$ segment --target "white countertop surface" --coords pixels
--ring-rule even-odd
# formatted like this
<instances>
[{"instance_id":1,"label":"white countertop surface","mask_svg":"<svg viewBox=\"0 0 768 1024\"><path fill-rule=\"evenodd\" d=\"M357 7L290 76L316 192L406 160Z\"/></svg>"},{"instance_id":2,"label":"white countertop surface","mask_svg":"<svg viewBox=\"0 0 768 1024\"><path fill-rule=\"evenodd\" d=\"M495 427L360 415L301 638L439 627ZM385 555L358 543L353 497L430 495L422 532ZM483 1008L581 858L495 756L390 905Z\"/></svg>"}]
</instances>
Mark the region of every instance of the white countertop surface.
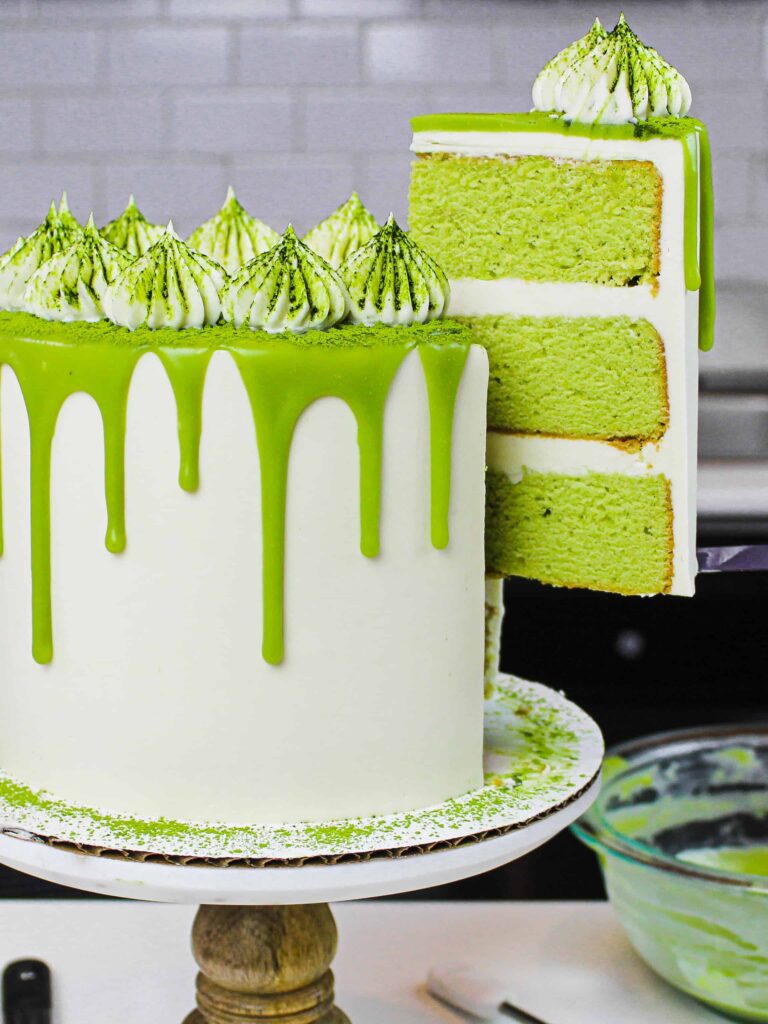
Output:
<instances>
[{"instance_id":1,"label":"white countertop surface","mask_svg":"<svg viewBox=\"0 0 768 1024\"><path fill-rule=\"evenodd\" d=\"M355 1024L421 1024L469 1020L432 1000L423 987L429 968L444 962L503 965L510 980L509 997L553 1024L711 1024L724 1020L660 982L631 951L609 906L603 903L537 903L509 902L465 903L373 901L335 905L341 945L334 966L337 979L337 1001ZM0 906L0 965L25 956L46 959L53 973L55 1010L52 1024L148 1024L179 1024L193 1006L195 966L189 951L189 931L195 908L119 901L1 901Z\"/></svg>"}]
</instances>

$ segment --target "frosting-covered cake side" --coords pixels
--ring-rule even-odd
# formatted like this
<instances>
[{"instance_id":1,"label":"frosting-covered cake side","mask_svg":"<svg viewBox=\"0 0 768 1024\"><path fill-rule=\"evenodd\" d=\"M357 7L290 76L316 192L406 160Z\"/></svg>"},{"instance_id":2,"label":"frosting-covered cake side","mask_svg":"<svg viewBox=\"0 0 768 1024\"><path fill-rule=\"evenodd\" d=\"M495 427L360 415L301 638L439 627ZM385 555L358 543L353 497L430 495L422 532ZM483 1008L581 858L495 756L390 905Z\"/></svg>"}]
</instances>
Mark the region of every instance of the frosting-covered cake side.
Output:
<instances>
[{"instance_id":1,"label":"frosting-covered cake side","mask_svg":"<svg viewBox=\"0 0 768 1024\"><path fill-rule=\"evenodd\" d=\"M178 239L170 229L136 257L98 235L91 220L77 242L43 263L30 294L45 312L62 301L62 280L83 287L96 254L112 257L111 282L89 310L98 322L57 322L24 312L0 312L0 377L7 544L0 566L0 620L10 641L0 653L0 718L3 767L47 789L99 807L187 819L241 821L307 820L426 806L477 786L481 779L482 703L484 437L487 358L465 327L442 318L444 302L433 281L407 305L395 300L402 263L396 261L387 308L401 305L397 324L351 322L342 277L291 232L230 277L218 263ZM409 273L429 264L416 252ZM93 541L104 532L107 554Z\"/></svg>"}]
</instances>

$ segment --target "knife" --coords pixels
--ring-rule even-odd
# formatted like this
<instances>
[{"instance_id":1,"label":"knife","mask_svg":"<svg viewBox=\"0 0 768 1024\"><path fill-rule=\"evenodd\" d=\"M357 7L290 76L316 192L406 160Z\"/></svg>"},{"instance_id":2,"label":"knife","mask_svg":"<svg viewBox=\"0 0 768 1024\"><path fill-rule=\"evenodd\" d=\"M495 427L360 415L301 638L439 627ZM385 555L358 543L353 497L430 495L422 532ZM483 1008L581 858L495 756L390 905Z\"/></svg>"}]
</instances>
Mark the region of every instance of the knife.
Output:
<instances>
[{"instance_id":1,"label":"knife","mask_svg":"<svg viewBox=\"0 0 768 1024\"><path fill-rule=\"evenodd\" d=\"M706 547L699 548L697 552L698 563L700 572L762 571L768 570L768 544L762 545L753 545Z\"/></svg>"},{"instance_id":2,"label":"knife","mask_svg":"<svg viewBox=\"0 0 768 1024\"><path fill-rule=\"evenodd\" d=\"M6 966L2 978L2 1002L3 1024L50 1024L52 1007L50 970L43 961L31 959L21 959L13 962Z\"/></svg>"},{"instance_id":3,"label":"knife","mask_svg":"<svg viewBox=\"0 0 768 1024\"><path fill-rule=\"evenodd\" d=\"M519 1024L547 1024L542 1019L519 1007L512 1004L505 998L503 983L481 969L458 965L444 965L429 972L426 989L437 1001L480 1020L491 1020L502 1014Z\"/></svg>"}]
</instances>

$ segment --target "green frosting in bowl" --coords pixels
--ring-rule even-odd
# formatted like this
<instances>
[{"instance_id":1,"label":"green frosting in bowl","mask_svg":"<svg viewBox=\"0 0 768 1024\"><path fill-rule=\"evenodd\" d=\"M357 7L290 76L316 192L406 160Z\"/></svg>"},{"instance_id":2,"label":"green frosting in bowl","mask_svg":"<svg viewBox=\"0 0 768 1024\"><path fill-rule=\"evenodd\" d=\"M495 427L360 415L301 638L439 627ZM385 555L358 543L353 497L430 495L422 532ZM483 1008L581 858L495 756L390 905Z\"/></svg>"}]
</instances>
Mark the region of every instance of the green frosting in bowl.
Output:
<instances>
[{"instance_id":1,"label":"green frosting in bowl","mask_svg":"<svg viewBox=\"0 0 768 1024\"><path fill-rule=\"evenodd\" d=\"M130 195L126 208L119 216L108 223L100 231L101 235L115 246L135 256L143 255L165 232L164 226L151 223L146 219L137 206L133 195Z\"/></svg>"},{"instance_id":2,"label":"green frosting in bowl","mask_svg":"<svg viewBox=\"0 0 768 1024\"><path fill-rule=\"evenodd\" d=\"M221 314L221 295L227 276L222 267L212 259L186 245L175 233L171 222L162 237L141 256L135 259L107 289L103 304L106 316L115 323L133 330L141 325L156 329L167 327L175 329L198 328L217 323Z\"/></svg>"},{"instance_id":3,"label":"green frosting in bowl","mask_svg":"<svg viewBox=\"0 0 768 1024\"><path fill-rule=\"evenodd\" d=\"M113 245L99 234L95 226L92 214L84 231L70 246L54 254L35 271L29 280L23 296L24 307L31 313L46 320L78 320L97 321L104 317L102 301L107 288L134 259L131 255Z\"/></svg>"},{"instance_id":4,"label":"green frosting in bowl","mask_svg":"<svg viewBox=\"0 0 768 1024\"><path fill-rule=\"evenodd\" d=\"M386 225L364 246L356 251L342 266L339 271L350 296L350 313L353 320L368 325L380 323L389 325L419 323L442 316L447 306L450 293L447 277L437 263L422 249L413 242L390 215Z\"/></svg>"},{"instance_id":5,"label":"green frosting in bowl","mask_svg":"<svg viewBox=\"0 0 768 1024\"><path fill-rule=\"evenodd\" d=\"M218 212L194 231L187 240L189 245L220 263L229 274L233 273L256 256L269 250L278 242L280 235L267 225L249 214L237 199L234 191L230 185L224 204Z\"/></svg>"},{"instance_id":6,"label":"green frosting in bowl","mask_svg":"<svg viewBox=\"0 0 768 1024\"><path fill-rule=\"evenodd\" d=\"M683 117L691 106L691 91L684 77L654 50L643 43L630 28L622 14L614 29L607 33L597 19L588 34L562 51L544 67L533 84L534 109L561 113L566 119L586 123L621 124L646 120L653 117Z\"/></svg>"},{"instance_id":7,"label":"green frosting in bowl","mask_svg":"<svg viewBox=\"0 0 768 1024\"><path fill-rule=\"evenodd\" d=\"M357 193L353 192L349 199L324 220L319 223L303 237L304 243L325 259L332 267L337 268L353 253L368 242L379 231L379 226L373 216L362 203Z\"/></svg>"},{"instance_id":8,"label":"green frosting in bowl","mask_svg":"<svg viewBox=\"0 0 768 1024\"><path fill-rule=\"evenodd\" d=\"M19 238L12 248L0 258L0 307L7 310L24 310L24 295L28 281L39 267L53 255L69 247L82 234L82 229L69 211L65 194L62 198L63 216L52 201L46 218L32 234L25 238Z\"/></svg>"},{"instance_id":9,"label":"green frosting in bowl","mask_svg":"<svg viewBox=\"0 0 768 1024\"><path fill-rule=\"evenodd\" d=\"M300 240L290 225L277 245L248 263L230 279L222 298L224 319L238 327L244 325L271 333L287 331L301 333L314 329L324 329L342 320L348 311L348 297L343 281L329 264Z\"/></svg>"}]
</instances>

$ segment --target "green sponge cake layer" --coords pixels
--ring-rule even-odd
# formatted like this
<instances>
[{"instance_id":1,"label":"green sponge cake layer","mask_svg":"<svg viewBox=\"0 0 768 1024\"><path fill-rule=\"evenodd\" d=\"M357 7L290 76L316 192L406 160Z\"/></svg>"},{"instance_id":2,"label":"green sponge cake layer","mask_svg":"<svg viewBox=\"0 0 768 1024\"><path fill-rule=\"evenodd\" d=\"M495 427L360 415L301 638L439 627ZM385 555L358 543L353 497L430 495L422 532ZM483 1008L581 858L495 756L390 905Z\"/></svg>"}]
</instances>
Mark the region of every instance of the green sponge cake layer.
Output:
<instances>
[{"instance_id":1,"label":"green sponge cake layer","mask_svg":"<svg viewBox=\"0 0 768 1024\"><path fill-rule=\"evenodd\" d=\"M538 156L506 157L468 157L449 154L421 155L413 165L410 195L410 228L412 237L438 261L450 277L488 279L512 277L535 281L576 282L623 286L654 282L659 269L659 233L662 185L658 170L651 162L598 160L574 161Z\"/></svg>"},{"instance_id":2,"label":"green sponge cake layer","mask_svg":"<svg viewBox=\"0 0 768 1024\"><path fill-rule=\"evenodd\" d=\"M490 365L488 428L511 432L614 441L656 441L664 434L668 421L667 387L663 344L654 327L646 320L627 317L528 317L508 315L490 315L464 319L478 341L488 350Z\"/></svg>"},{"instance_id":3,"label":"green sponge cake layer","mask_svg":"<svg viewBox=\"0 0 768 1024\"><path fill-rule=\"evenodd\" d=\"M625 594L648 594L668 591L671 582L673 541L671 499L668 481L662 476L638 477L593 472L578 476L526 471L517 484L504 474L490 470L487 477L486 572L503 575L518 575L557 585L583 587Z\"/></svg>"}]
</instances>

